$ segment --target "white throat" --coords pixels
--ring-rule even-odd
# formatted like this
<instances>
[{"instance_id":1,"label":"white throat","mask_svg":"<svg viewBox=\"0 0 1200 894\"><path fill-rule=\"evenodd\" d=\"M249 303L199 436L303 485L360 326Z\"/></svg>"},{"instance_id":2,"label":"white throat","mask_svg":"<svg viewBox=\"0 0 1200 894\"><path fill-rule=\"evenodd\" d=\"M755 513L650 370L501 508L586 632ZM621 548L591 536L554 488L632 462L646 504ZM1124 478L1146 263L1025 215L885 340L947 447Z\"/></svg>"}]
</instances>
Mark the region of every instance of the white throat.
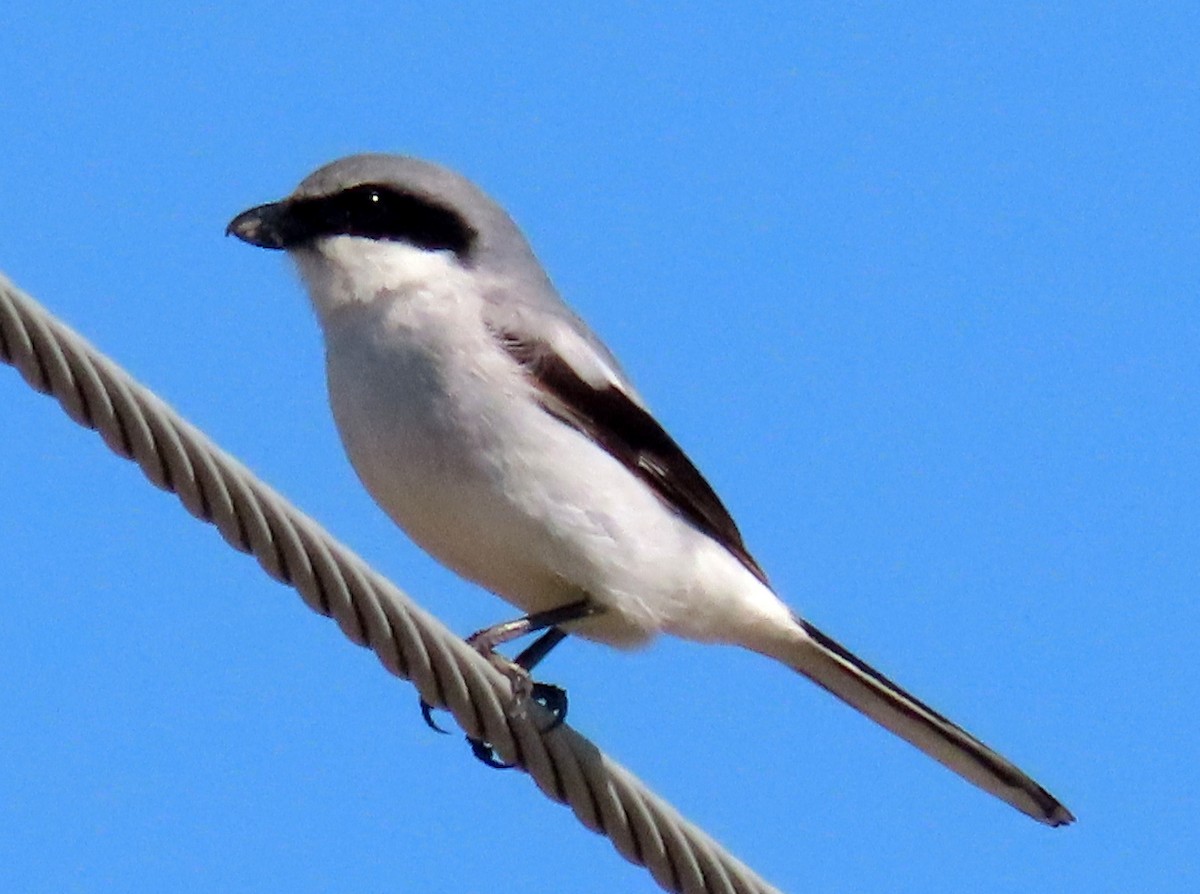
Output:
<instances>
[{"instance_id":1,"label":"white throat","mask_svg":"<svg viewBox=\"0 0 1200 894\"><path fill-rule=\"evenodd\" d=\"M354 305L370 304L380 299L462 278L464 271L450 251L428 251L404 242L375 240L346 236L322 238L314 244L289 252L304 282L323 325L341 310Z\"/></svg>"}]
</instances>

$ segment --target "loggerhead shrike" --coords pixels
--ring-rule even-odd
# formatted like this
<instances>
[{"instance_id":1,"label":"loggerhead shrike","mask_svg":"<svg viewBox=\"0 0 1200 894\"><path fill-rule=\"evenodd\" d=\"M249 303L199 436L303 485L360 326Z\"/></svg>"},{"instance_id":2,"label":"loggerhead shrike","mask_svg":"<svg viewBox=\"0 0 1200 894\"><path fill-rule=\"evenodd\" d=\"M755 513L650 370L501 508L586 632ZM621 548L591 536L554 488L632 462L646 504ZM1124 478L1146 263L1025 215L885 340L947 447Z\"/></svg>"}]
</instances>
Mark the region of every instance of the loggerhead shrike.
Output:
<instances>
[{"instance_id":1,"label":"loggerhead shrike","mask_svg":"<svg viewBox=\"0 0 1200 894\"><path fill-rule=\"evenodd\" d=\"M453 570L522 609L529 617L484 632L481 652L517 634L550 628L543 653L567 632L614 646L634 647L663 632L699 642L735 644L782 662L963 777L1041 822L1058 827L1074 820L1069 810L1020 769L886 678L794 612L776 595L715 492L650 412L610 352L560 298L521 232L503 209L468 180L440 166L406 157L367 153L338 160L310 174L288 198L244 211L226 231L259 247L287 250L299 269L324 332L328 389L336 424L355 471L378 504L417 544Z\"/></svg>"}]
</instances>

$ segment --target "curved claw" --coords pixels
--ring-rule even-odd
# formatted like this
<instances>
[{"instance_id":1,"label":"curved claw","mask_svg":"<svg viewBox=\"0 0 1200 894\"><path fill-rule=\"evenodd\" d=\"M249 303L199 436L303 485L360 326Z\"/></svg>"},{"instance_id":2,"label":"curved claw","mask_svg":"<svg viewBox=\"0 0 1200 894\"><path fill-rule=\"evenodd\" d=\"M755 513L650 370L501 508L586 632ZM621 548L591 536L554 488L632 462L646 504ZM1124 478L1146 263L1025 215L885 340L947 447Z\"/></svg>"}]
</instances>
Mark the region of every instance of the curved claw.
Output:
<instances>
[{"instance_id":1,"label":"curved claw","mask_svg":"<svg viewBox=\"0 0 1200 894\"><path fill-rule=\"evenodd\" d=\"M542 732L548 732L556 728L564 722L568 706L567 691L555 685L534 682L528 696L552 713L552 721ZM511 769L517 766L498 759L492 745L482 740L466 737L474 756L483 763L495 769Z\"/></svg>"},{"instance_id":2,"label":"curved claw","mask_svg":"<svg viewBox=\"0 0 1200 894\"><path fill-rule=\"evenodd\" d=\"M420 708L423 719L428 726L436 732L440 734L449 734L449 732L438 725L434 720L432 715L433 707L422 698L420 701Z\"/></svg>"},{"instance_id":3,"label":"curved claw","mask_svg":"<svg viewBox=\"0 0 1200 894\"><path fill-rule=\"evenodd\" d=\"M512 769L517 765L504 762L499 759L491 745L481 740L467 737L467 741L470 745L473 755L484 764L494 769Z\"/></svg>"},{"instance_id":4,"label":"curved claw","mask_svg":"<svg viewBox=\"0 0 1200 894\"><path fill-rule=\"evenodd\" d=\"M548 732L560 726L565 720L568 708L568 699L566 691L560 687L550 684L534 682L530 692L530 697L552 713L553 718L550 724L542 732Z\"/></svg>"}]
</instances>

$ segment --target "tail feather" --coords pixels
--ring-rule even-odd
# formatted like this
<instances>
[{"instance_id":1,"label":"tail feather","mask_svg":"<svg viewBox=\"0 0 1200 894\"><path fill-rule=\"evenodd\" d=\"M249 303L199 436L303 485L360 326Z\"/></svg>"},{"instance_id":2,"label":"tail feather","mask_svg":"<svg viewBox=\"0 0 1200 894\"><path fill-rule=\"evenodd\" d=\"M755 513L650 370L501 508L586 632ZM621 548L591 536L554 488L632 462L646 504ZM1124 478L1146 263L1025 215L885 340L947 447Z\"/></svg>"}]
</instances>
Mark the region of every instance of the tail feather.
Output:
<instances>
[{"instance_id":1,"label":"tail feather","mask_svg":"<svg viewBox=\"0 0 1200 894\"><path fill-rule=\"evenodd\" d=\"M1020 769L959 727L908 693L806 621L796 619L806 636L797 646L794 639L785 653L775 656L834 695L964 778L1030 816L1051 826L1070 824L1075 818L1066 807Z\"/></svg>"}]
</instances>

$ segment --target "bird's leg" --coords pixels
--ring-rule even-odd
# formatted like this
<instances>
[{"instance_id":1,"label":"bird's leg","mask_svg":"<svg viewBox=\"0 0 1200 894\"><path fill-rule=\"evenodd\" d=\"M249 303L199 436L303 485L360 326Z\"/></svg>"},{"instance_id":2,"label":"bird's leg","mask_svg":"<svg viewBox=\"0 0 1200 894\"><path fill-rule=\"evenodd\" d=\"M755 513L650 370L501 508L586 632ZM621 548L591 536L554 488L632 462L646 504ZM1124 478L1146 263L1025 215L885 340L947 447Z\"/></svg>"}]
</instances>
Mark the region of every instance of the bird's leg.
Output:
<instances>
[{"instance_id":1,"label":"bird's leg","mask_svg":"<svg viewBox=\"0 0 1200 894\"><path fill-rule=\"evenodd\" d=\"M515 701L527 696L550 710L554 717L550 729L562 723L568 710L566 692L557 686L532 681L529 673L568 634L557 626L596 614L600 609L588 599L582 600L486 628L468 637L467 642L512 681ZM494 651L496 647L525 635L546 631L511 662ZM491 766L502 768L510 766L498 760L488 743L467 737L477 758ZM422 699L421 710L427 725L439 732L444 732L432 719L432 707Z\"/></svg>"},{"instance_id":2,"label":"bird's leg","mask_svg":"<svg viewBox=\"0 0 1200 894\"><path fill-rule=\"evenodd\" d=\"M514 662L495 652L496 647L526 635L544 630L587 617L595 613L596 609L590 600L584 599L555 608L531 614L519 619L498 624L472 634L466 641L511 680L516 698L532 695L532 684L529 672L566 634L551 636L549 631L536 641Z\"/></svg>"},{"instance_id":3,"label":"bird's leg","mask_svg":"<svg viewBox=\"0 0 1200 894\"><path fill-rule=\"evenodd\" d=\"M514 663L530 672L548 655L551 650L567 637L567 633L557 627L551 627L520 653L515 660Z\"/></svg>"},{"instance_id":4,"label":"bird's leg","mask_svg":"<svg viewBox=\"0 0 1200 894\"><path fill-rule=\"evenodd\" d=\"M555 685L533 681L530 686L528 695L552 713L553 719L549 729L553 729L564 721L567 709L567 698L565 690ZM514 664L528 673L556 646L568 635L560 627L551 627L516 657Z\"/></svg>"},{"instance_id":5,"label":"bird's leg","mask_svg":"<svg viewBox=\"0 0 1200 894\"><path fill-rule=\"evenodd\" d=\"M512 663L527 673L532 671L549 653L556 646L567 636L566 632L557 627L551 627L520 653ZM549 684L533 682L530 687L529 696L540 703L554 714L555 718L551 728L561 723L565 717L567 702L565 692L559 687ZM428 726L439 733L449 733L437 725L432 716L432 706L422 698L419 704L423 718Z\"/></svg>"},{"instance_id":6,"label":"bird's leg","mask_svg":"<svg viewBox=\"0 0 1200 894\"><path fill-rule=\"evenodd\" d=\"M555 608L533 613L519 619L502 623L480 630L465 640L485 656L501 645L525 635L586 618L601 611L590 599L585 598ZM528 670L537 664L562 637L558 637L555 641L539 649L536 643L524 652L531 657Z\"/></svg>"},{"instance_id":7,"label":"bird's leg","mask_svg":"<svg viewBox=\"0 0 1200 894\"><path fill-rule=\"evenodd\" d=\"M509 661L494 651L495 646L551 625L579 619L595 613L596 609L585 599L562 607L514 621L503 623L476 633L466 641L475 647L512 681L515 699L529 697L551 712L554 717L546 731L552 730L565 720L568 704L566 691L555 685L532 681L530 672L568 634L556 626L551 626L513 661ZM499 759L489 742L467 736L474 757L494 769L509 769L514 766Z\"/></svg>"},{"instance_id":8,"label":"bird's leg","mask_svg":"<svg viewBox=\"0 0 1200 894\"><path fill-rule=\"evenodd\" d=\"M566 691L556 685L535 682L529 684L527 695L551 712L554 717L546 731L553 729L562 723L565 718L567 703ZM520 653L512 664L527 674L559 643L568 635L558 627L551 627ZM467 741L475 758L495 769L509 769L514 766L497 757L491 745L485 741L467 736ZM426 703L422 702L422 709L427 723L433 726Z\"/></svg>"}]
</instances>

